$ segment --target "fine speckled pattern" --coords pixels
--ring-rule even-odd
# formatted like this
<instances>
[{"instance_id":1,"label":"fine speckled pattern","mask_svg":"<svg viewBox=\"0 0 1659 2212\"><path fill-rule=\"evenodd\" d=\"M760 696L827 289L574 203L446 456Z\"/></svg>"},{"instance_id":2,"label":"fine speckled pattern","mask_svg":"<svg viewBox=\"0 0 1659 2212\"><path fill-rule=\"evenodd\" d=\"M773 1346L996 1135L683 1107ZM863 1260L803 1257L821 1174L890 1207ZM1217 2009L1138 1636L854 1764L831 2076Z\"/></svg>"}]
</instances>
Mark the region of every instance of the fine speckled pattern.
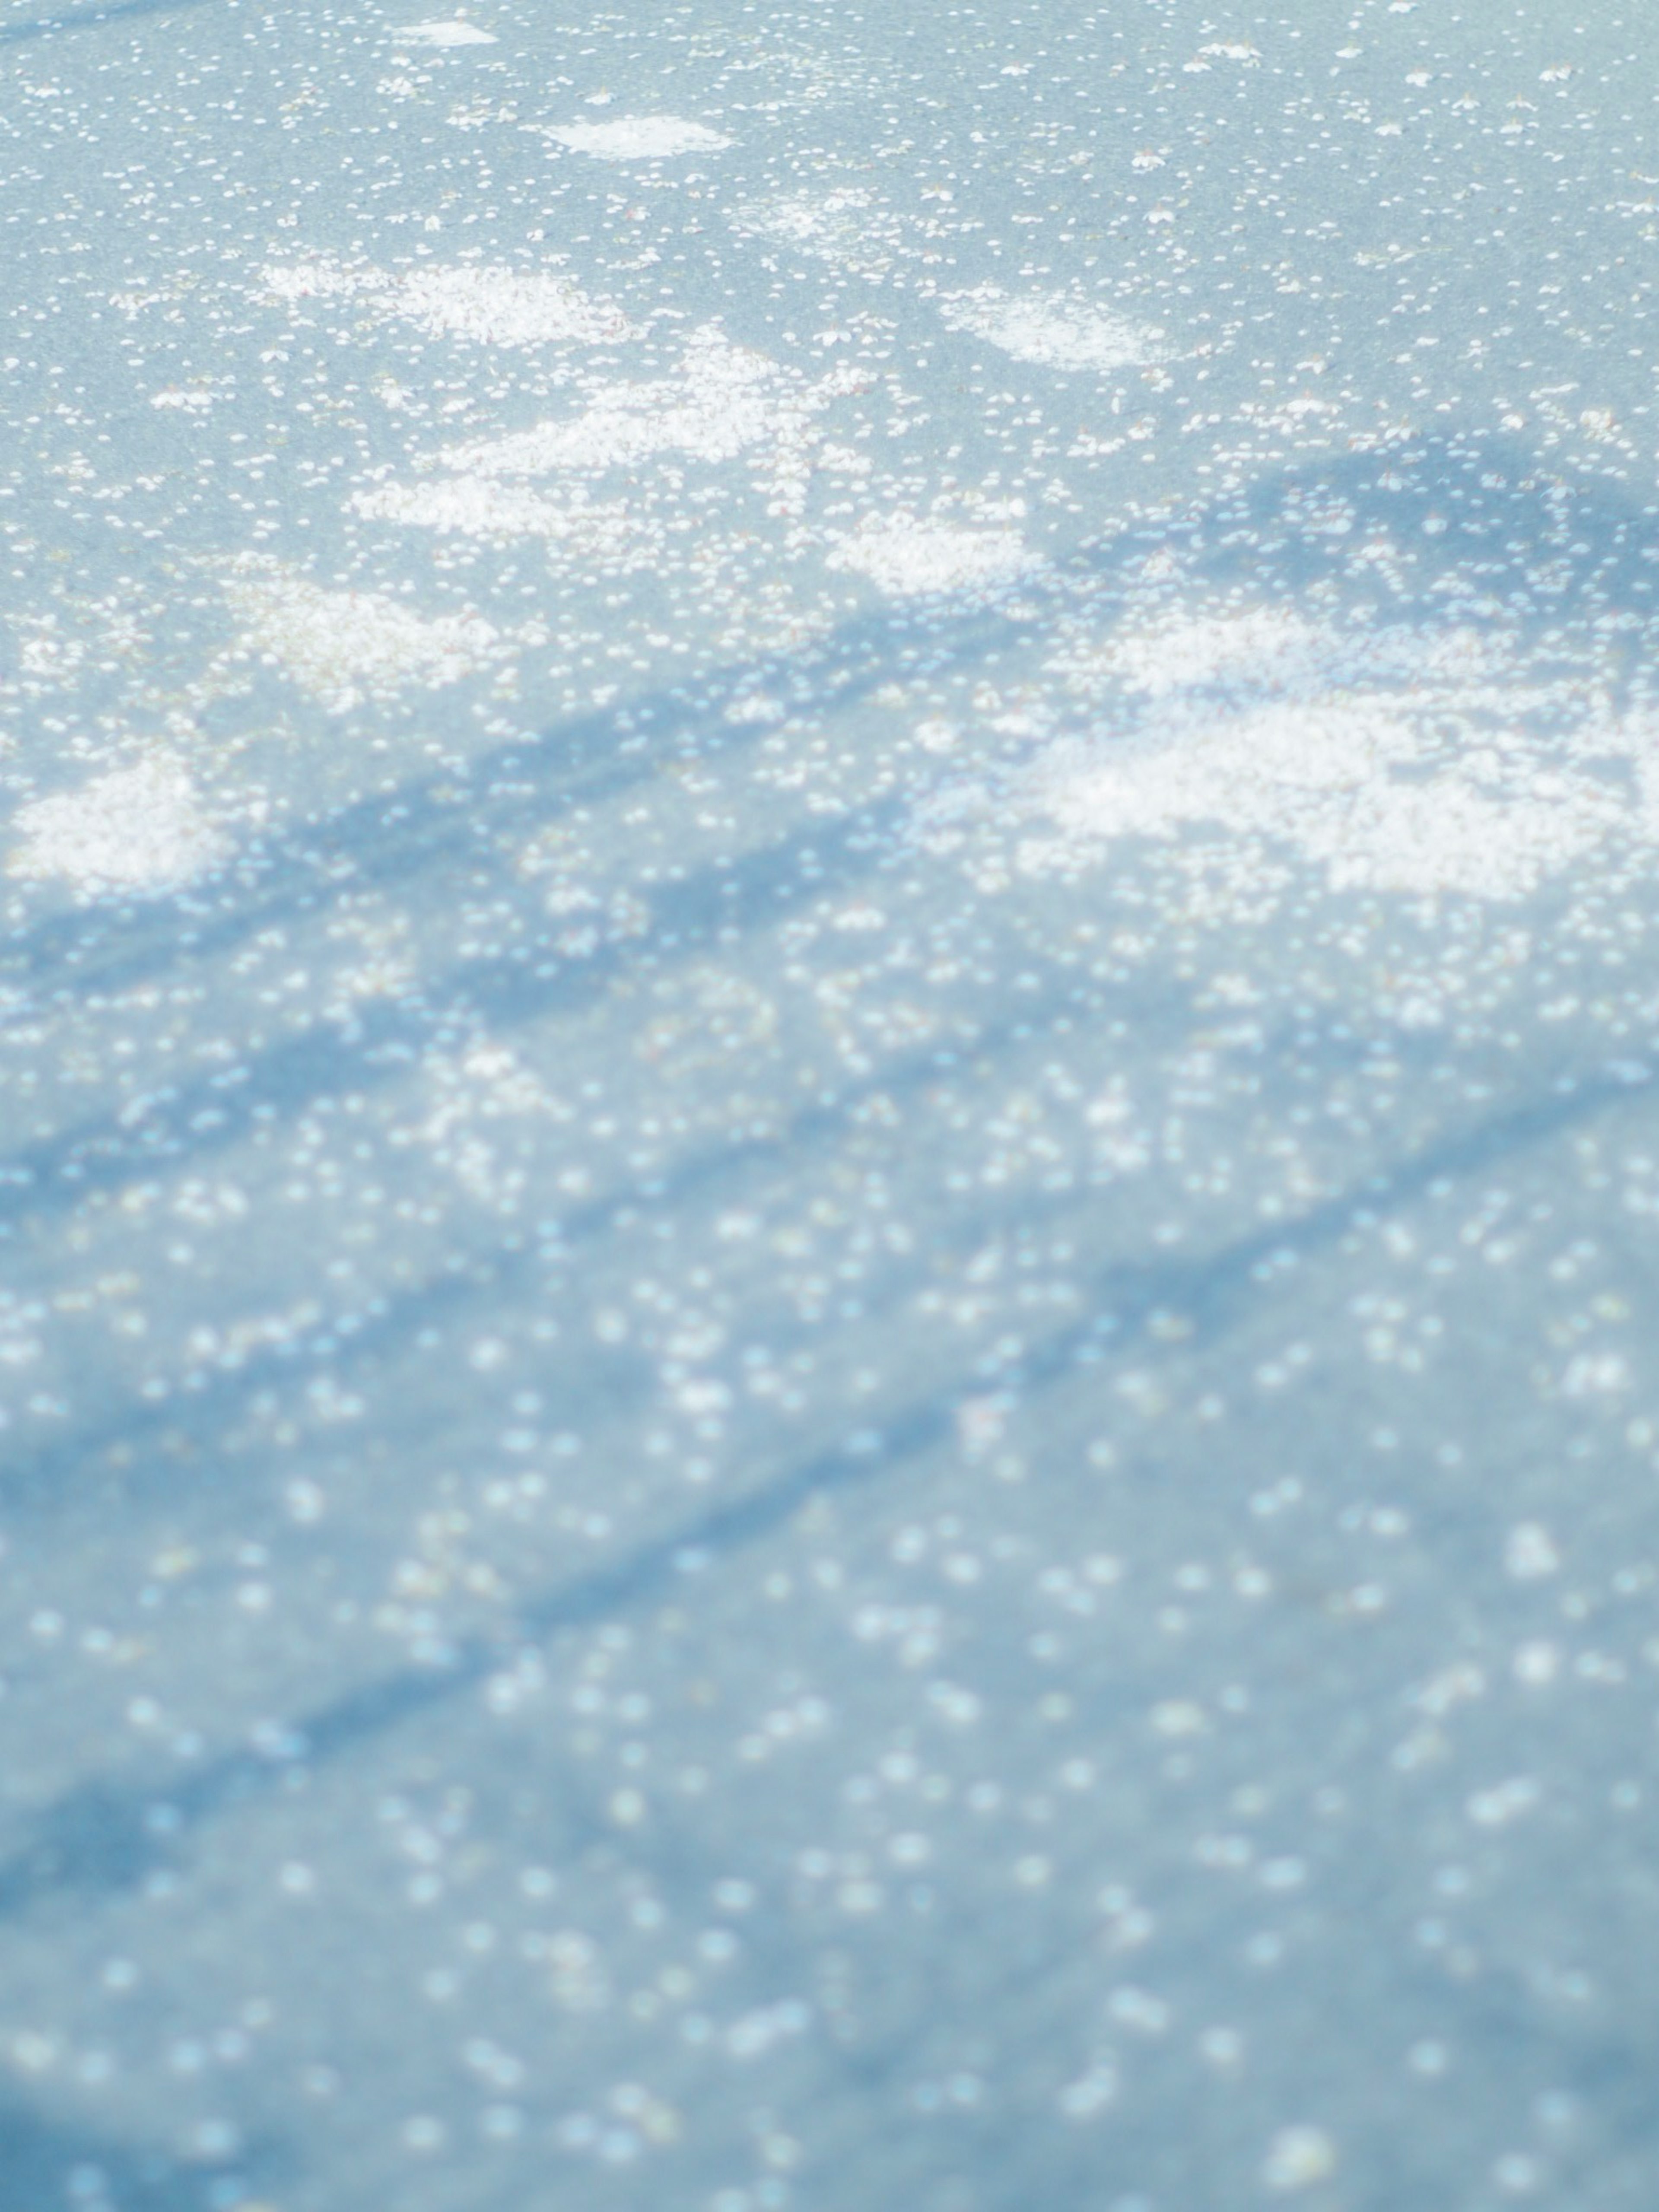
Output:
<instances>
[{"instance_id":1,"label":"fine speckled pattern","mask_svg":"<svg viewBox=\"0 0 1659 2212\"><path fill-rule=\"evenodd\" d=\"M599 11L489 0L437 19L369 0L0 0L0 2208L15 2212L1653 2212L1659 1645L1659 464L1655 413L1659 51L1637 9L1304 0L1265 13L1154 0L908 8L658 0Z\"/></svg>"}]
</instances>

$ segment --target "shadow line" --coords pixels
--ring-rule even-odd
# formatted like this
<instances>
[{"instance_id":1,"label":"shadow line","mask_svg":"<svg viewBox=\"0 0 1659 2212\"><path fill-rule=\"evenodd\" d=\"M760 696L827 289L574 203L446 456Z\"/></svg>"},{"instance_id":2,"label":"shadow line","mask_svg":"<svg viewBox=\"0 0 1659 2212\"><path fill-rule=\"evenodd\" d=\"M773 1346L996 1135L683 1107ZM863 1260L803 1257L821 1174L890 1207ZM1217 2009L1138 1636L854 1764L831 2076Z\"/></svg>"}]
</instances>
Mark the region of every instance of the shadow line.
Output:
<instances>
[{"instance_id":1,"label":"shadow line","mask_svg":"<svg viewBox=\"0 0 1659 2212\"><path fill-rule=\"evenodd\" d=\"M97 27L110 22L170 12L204 4L204 0L108 0L108 4L54 15L36 18L29 21L0 28L0 47L21 44L37 39L82 29Z\"/></svg>"},{"instance_id":2,"label":"shadow line","mask_svg":"<svg viewBox=\"0 0 1659 2212\"><path fill-rule=\"evenodd\" d=\"M27 1838L0 1863L0 1920L17 1918L62 1893L112 1893L129 1889L176 1857L182 1839L226 1808L280 1787L286 1774L321 1765L473 1690L522 1648L597 1626L649 1602L689 1576L727 1562L780 1530L811 1502L884 1480L953 1435L963 1389L954 1386L900 1409L878 1430L856 1433L814 1452L770 1482L693 1516L617 1559L520 1607L508 1632L460 1638L429 1668L405 1668L354 1688L296 1721L274 1752L242 1747L220 1753L179 1784L88 1782L67 1792L30 1821ZM1110 1265L1091 1279L1089 1313L970 1383L1042 1392L1073 1370L1131 1351L1164 1361L1178 1356L1150 1328L1156 1315L1172 1309L1187 1313L1212 1340L1229 1322L1262 1263L1288 1253L1302 1260L1329 1249L1353 1228L1400 1209L1442 1177L1482 1168L1543 1142L1630 1097L1652 1095L1659 1078L1650 1073L1565 1080L1551 1094L1428 1147L1397 1169L1320 1203L1292 1221L1270 1224L1218 1253L1188 1259Z\"/></svg>"}]
</instances>

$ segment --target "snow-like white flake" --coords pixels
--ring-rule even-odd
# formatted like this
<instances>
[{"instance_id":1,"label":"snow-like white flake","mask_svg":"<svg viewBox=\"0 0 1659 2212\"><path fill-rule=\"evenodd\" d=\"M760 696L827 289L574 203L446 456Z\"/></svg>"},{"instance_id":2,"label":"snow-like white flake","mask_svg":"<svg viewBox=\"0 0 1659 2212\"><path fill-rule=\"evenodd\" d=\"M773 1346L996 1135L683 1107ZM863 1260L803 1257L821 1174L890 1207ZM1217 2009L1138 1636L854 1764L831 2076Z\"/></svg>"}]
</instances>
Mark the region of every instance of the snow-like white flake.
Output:
<instances>
[{"instance_id":1,"label":"snow-like white flake","mask_svg":"<svg viewBox=\"0 0 1659 2212\"><path fill-rule=\"evenodd\" d=\"M712 325L691 334L676 373L656 380L594 381L586 407L518 432L449 447L434 458L448 476L365 486L353 498L355 510L366 517L485 538L538 536L604 561L649 557L659 538L639 500L598 501L588 487L592 477L684 459L708 465L728 461L752 450L785 472L796 462L812 415L859 381L844 370L812 380L730 339ZM533 489L525 480L554 480L550 490Z\"/></svg>"},{"instance_id":2,"label":"snow-like white flake","mask_svg":"<svg viewBox=\"0 0 1659 2212\"><path fill-rule=\"evenodd\" d=\"M495 35L465 20L457 19L434 21L397 29L395 36L404 43L440 49L452 49L497 43Z\"/></svg>"},{"instance_id":3,"label":"snow-like white flake","mask_svg":"<svg viewBox=\"0 0 1659 2212\"><path fill-rule=\"evenodd\" d=\"M225 592L246 625L245 645L282 668L283 672L336 714L347 712L367 698L387 697L408 684L432 688L452 683L489 661L499 646L498 632L477 615L432 617L378 592L326 590L285 569L248 563L225 580Z\"/></svg>"},{"instance_id":4,"label":"snow-like white flake","mask_svg":"<svg viewBox=\"0 0 1659 2212\"><path fill-rule=\"evenodd\" d=\"M216 865L228 851L228 842L202 812L190 777L177 762L159 755L95 777L77 788L36 800L21 808L15 821L21 840L10 858L9 872L19 878L62 880L84 896L118 891L160 893L183 886Z\"/></svg>"},{"instance_id":5,"label":"snow-like white flake","mask_svg":"<svg viewBox=\"0 0 1659 2212\"><path fill-rule=\"evenodd\" d=\"M670 116L651 116L550 127L545 135L565 149L611 161L628 161L667 159L696 153L715 153L730 147L730 138L706 125Z\"/></svg>"},{"instance_id":6,"label":"snow-like white flake","mask_svg":"<svg viewBox=\"0 0 1659 2212\"><path fill-rule=\"evenodd\" d=\"M949 327L981 338L1024 362L1066 370L1105 372L1149 363L1163 357L1163 332L1085 301L1062 295L1018 295L988 284L942 300L940 312Z\"/></svg>"},{"instance_id":7,"label":"snow-like white flake","mask_svg":"<svg viewBox=\"0 0 1659 2212\"><path fill-rule=\"evenodd\" d=\"M563 343L591 345L617 341L632 335L626 316L608 302L593 300L562 275L484 264L422 265L400 273L343 262L330 255L268 264L260 274L264 291L289 302L334 299L359 300L376 313L404 319L430 332L490 345L518 347Z\"/></svg>"},{"instance_id":8,"label":"snow-like white flake","mask_svg":"<svg viewBox=\"0 0 1659 2212\"><path fill-rule=\"evenodd\" d=\"M905 597L984 589L1009 584L1036 566L1036 558L1016 530L967 528L896 515L872 518L841 540L828 556L830 568L862 574L889 596Z\"/></svg>"},{"instance_id":9,"label":"snow-like white flake","mask_svg":"<svg viewBox=\"0 0 1659 2212\"><path fill-rule=\"evenodd\" d=\"M495 477L544 475L560 469L599 471L635 464L653 454L675 451L711 462L730 459L773 433L789 380L766 356L729 342L718 330L710 329L693 335L678 376L645 383L612 385L600 391L583 414L496 439L454 449L443 457L447 465L471 475Z\"/></svg>"},{"instance_id":10,"label":"snow-like white flake","mask_svg":"<svg viewBox=\"0 0 1659 2212\"><path fill-rule=\"evenodd\" d=\"M1647 836L1659 822L1659 736L1642 717L1617 717L1599 695L1566 691L1549 704L1574 716L1566 736L1547 738L1517 707L1516 671L1497 642L1455 628L1424 637L1412 630L1346 627L1273 607L1214 615L1191 612L1152 619L1089 653L1056 655L1053 672L1102 711L1098 733L1053 744L1027 773L1024 791L1075 851L1127 837L1169 840L1194 829L1297 850L1324 871L1332 889L1463 893L1501 901L1522 897L1621 829ZM1624 764L1624 779L1605 773L1609 759Z\"/></svg>"}]
</instances>

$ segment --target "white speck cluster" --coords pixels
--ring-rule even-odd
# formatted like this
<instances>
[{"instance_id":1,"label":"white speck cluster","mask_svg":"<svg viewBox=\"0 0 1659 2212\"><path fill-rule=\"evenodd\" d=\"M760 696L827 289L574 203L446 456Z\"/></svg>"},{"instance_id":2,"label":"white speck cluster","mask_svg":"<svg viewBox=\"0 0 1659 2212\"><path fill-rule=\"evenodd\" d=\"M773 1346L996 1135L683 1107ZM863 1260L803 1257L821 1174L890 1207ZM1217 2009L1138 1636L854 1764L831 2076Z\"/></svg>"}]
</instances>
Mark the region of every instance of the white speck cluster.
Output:
<instances>
[{"instance_id":1,"label":"white speck cluster","mask_svg":"<svg viewBox=\"0 0 1659 2212\"><path fill-rule=\"evenodd\" d=\"M188 884L222 860L229 848L228 840L201 811L191 780L181 765L161 754L23 805L15 818L20 840L9 857L9 868L16 878L58 881L84 897L114 892L162 893Z\"/></svg>"},{"instance_id":2,"label":"white speck cluster","mask_svg":"<svg viewBox=\"0 0 1659 2212\"><path fill-rule=\"evenodd\" d=\"M225 595L245 625L244 647L275 663L289 679L313 695L331 715L345 714L368 699L386 697L412 684L428 689L447 685L491 663L505 645L493 625L477 614L434 617L420 614L382 592L325 590L300 574L249 560L238 564L224 579Z\"/></svg>"},{"instance_id":3,"label":"white speck cluster","mask_svg":"<svg viewBox=\"0 0 1659 2212\"><path fill-rule=\"evenodd\" d=\"M731 139L708 126L666 114L547 127L546 137L563 149L606 161L625 162L670 160L692 154L720 152L731 145Z\"/></svg>"}]
</instances>

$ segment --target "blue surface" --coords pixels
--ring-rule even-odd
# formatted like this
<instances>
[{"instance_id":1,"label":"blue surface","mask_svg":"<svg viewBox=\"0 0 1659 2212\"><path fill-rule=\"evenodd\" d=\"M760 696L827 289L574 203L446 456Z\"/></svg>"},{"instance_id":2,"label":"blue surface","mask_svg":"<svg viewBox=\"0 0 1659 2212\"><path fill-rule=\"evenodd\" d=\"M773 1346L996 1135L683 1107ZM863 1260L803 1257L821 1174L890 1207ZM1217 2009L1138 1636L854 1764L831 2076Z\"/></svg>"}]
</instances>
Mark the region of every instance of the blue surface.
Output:
<instances>
[{"instance_id":1,"label":"blue surface","mask_svg":"<svg viewBox=\"0 0 1659 2212\"><path fill-rule=\"evenodd\" d=\"M1016 2212L1653 2204L1654 1703L1659 1547L1653 362L1656 63L1635 15L1349 4L1211 19L1184 4L894 13L707 4L556 20L521 1L457 18L206 0L42 12L0 4L0 865L8 872L0 1018L0 2200L35 2209Z\"/></svg>"}]
</instances>

